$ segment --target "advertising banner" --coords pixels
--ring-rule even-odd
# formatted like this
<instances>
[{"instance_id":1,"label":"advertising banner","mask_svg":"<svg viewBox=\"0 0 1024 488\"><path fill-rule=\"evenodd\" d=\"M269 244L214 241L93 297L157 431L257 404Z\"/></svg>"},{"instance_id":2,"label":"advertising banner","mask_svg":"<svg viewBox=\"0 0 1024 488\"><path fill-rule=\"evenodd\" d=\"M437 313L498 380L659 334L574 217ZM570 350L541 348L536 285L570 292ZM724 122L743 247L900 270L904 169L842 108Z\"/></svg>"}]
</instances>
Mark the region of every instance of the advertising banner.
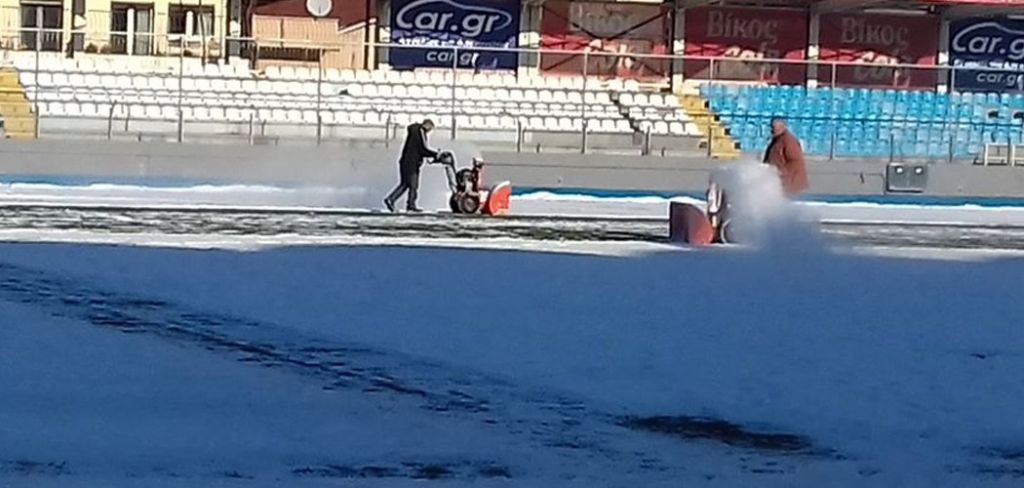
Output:
<instances>
[{"instance_id":1,"label":"advertising banner","mask_svg":"<svg viewBox=\"0 0 1024 488\"><path fill-rule=\"evenodd\" d=\"M823 61L837 61L875 64L935 66L938 48L939 20L936 16L918 15L825 14L820 17L819 59ZM836 71L836 85L843 86L887 87L900 88L934 88L938 78L936 70L925 69L843 66L837 66ZM831 83L832 67L821 65L818 70L818 80L825 83Z\"/></svg>"},{"instance_id":2,"label":"advertising banner","mask_svg":"<svg viewBox=\"0 0 1024 488\"><path fill-rule=\"evenodd\" d=\"M518 53L480 50L475 48L517 48L520 25L520 0L391 0L390 37L392 43L417 47L403 48L392 48L390 52L390 64L396 68L437 67L451 67L457 63L458 68L515 70L517 66ZM454 49L458 47L457 58Z\"/></svg>"},{"instance_id":3,"label":"advertising banner","mask_svg":"<svg viewBox=\"0 0 1024 488\"><path fill-rule=\"evenodd\" d=\"M671 10L663 5L606 3L587 1L552 0L544 4L541 26L541 48L550 50L575 51L571 53L543 53L541 57L541 70L547 72L583 74L584 50L588 51L586 71L588 75L622 78L667 79L669 64L665 58L651 58L646 56L667 54L671 35Z\"/></svg>"},{"instance_id":4,"label":"advertising banner","mask_svg":"<svg viewBox=\"0 0 1024 488\"><path fill-rule=\"evenodd\" d=\"M701 7L685 9L684 53L688 56L723 57L737 59L733 61L713 62L706 61L686 59L684 63L684 75L688 78L730 80L746 80L793 84L803 83L806 75L805 65L757 62L763 59L804 60L808 34L808 16L805 10Z\"/></svg>"},{"instance_id":5,"label":"advertising banner","mask_svg":"<svg viewBox=\"0 0 1024 488\"><path fill-rule=\"evenodd\" d=\"M953 74L952 84L954 89L965 91L1017 92L1024 91L1024 20L1003 18L974 18L955 21L950 24L949 57L952 66L965 69L957 69ZM995 69L986 71L969 69L978 67Z\"/></svg>"}]
</instances>

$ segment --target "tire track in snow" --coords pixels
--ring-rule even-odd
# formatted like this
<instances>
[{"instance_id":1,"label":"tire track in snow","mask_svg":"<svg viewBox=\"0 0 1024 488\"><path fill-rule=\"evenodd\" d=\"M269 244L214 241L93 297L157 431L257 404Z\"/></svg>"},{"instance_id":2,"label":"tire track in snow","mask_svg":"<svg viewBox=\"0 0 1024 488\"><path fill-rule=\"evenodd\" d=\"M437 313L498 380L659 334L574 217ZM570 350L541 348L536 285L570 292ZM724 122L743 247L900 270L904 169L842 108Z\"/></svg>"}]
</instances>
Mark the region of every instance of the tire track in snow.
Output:
<instances>
[{"instance_id":1,"label":"tire track in snow","mask_svg":"<svg viewBox=\"0 0 1024 488\"><path fill-rule=\"evenodd\" d=\"M57 207L37 205L0 205L0 230L69 230L108 233L155 233L169 235L240 235L269 236L273 235L434 238L508 238L574 241L634 241L667 242L668 225L666 219L520 216L492 218L438 214L410 215L394 215L369 212L229 209L181 209L78 207ZM860 222L827 222L820 225L823 235L832 242L869 246L980 249L1024 249L1024 226L866 223Z\"/></svg>"}]
</instances>

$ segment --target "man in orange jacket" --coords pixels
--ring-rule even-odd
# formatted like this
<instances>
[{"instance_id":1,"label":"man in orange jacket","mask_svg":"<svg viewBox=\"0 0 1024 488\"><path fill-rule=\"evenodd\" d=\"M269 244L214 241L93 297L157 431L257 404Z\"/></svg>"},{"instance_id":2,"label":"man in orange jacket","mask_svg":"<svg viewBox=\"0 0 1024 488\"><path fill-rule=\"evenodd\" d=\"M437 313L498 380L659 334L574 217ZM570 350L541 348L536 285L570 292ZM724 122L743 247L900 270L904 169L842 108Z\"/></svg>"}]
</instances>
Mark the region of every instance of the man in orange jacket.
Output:
<instances>
[{"instance_id":1,"label":"man in orange jacket","mask_svg":"<svg viewBox=\"0 0 1024 488\"><path fill-rule=\"evenodd\" d=\"M771 122L771 128L772 138L764 154L763 162L776 168L780 176L783 189L787 196L793 197L807 189L808 185L808 180L806 172L806 166L799 140L789 132L784 121L780 118L774 118Z\"/></svg>"}]
</instances>

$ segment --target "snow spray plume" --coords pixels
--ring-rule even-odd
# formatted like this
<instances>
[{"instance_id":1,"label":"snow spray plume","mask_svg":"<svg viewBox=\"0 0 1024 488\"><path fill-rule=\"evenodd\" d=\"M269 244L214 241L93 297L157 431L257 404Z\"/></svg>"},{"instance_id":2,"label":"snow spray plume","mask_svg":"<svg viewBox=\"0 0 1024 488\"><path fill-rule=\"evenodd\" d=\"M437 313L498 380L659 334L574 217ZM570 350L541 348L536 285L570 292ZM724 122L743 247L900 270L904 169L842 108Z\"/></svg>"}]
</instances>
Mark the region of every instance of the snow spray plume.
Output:
<instances>
[{"instance_id":1,"label":"snow spray plume","mask_svg":"<svg viewBox=\"0 0 1024 488\"><path fill-rule=\"evenodd\" d=\"M732 240L739 244L749 245L763 251L780 252L799 252L818 251L823 249L818 229L812 218L799 210L784 194L778 174L774 168L755 162L745 161L716 169L711 176L726 192L730 207Z\"/></svg>"}]
</instances>

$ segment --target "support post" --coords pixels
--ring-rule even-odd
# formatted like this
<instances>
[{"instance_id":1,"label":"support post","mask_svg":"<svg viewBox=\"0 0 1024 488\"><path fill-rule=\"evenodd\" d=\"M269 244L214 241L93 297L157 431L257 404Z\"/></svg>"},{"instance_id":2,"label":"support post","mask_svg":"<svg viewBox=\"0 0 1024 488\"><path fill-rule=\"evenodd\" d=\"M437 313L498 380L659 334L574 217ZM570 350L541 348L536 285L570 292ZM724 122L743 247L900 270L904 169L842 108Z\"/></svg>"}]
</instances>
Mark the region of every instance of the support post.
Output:
<instances>
[{"instance_id":1,"label":"support post","mask_svg":"<svg viewBox=\"0 0 1024 488\"><path fill-rule=\"evenodd\" d=\"M584 51L583 56L582 80L581 95L581 127L582 131L581 136L581 144L580 151L582 155L587 153L588 124L587 117L587 101L586 99L588 83L589 49Z\"/></svg>"},{"instance_id":2,"label":"support post","mask_svg":"<svg viewBox=\"0 0 1024 488\"><path fill-rule=\"evenodd\" d=\"M112 140L113 124L114 114L117 104L115 100L111 105L109 110L107 124L107 140Z\"/></svg>"},{"instance_id":3,"label":"support post","mask_svg":"<svg viewBox=\"0 0 1024 488\"><path fill-rule=\"evenodd\" d=\"M459 52L458 45L453 48L452 75L451 109L451 127L450 136L452 140L455 140L457 136L457 117L456 112L457 100L456 93L458 84L457 83L458 62Z\"/></svg>"},{"instance_id":4,"label":"support post","mask_svg":"<svg viewBox=\"0 0 1024 488\"><path fill-rule=\"evenodd\" d=\"M177 107L178 111L177 132L177 142L182 144L184 136L183 94L183 83L184 61L185 35L182 35L179 39L179 58L178 81L178 94Z\"/></svg>"},{"instance_id":5,"label":"support post","mask_svg":"<svg viewBox=\"0 0 1024 488\"><path fill-rule=\"evenodd\" d=\"M324 51L322 48L318 50L318 72L317 83L316 106L316 142L318 146L322 144L322 116L321 112L322 108L322 94L323 72L323 59Z\"/></svg>"}]
</instances>

